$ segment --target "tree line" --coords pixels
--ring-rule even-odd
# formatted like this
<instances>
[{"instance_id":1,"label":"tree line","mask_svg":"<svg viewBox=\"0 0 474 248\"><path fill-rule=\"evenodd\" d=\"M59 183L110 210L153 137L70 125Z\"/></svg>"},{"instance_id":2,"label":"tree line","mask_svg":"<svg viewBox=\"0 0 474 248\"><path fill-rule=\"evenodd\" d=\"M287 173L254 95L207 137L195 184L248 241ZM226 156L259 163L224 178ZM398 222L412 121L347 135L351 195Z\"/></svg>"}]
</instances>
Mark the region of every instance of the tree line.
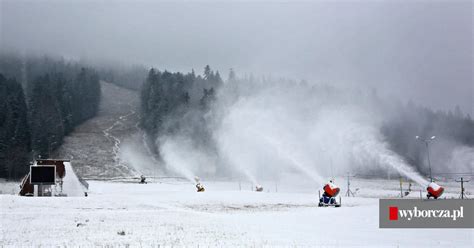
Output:
<instances>
[{"instance_id":1,"label":"tree line","mask_svg":"<svg viewBox=\"0 0 474 248\"><path fill-rule=\"evenodd\" d=\"M3 53L0 57L0 177L7 178L18 178L24 175L29 167L29 161L36 157L48 158L53 151L60 146L65 135L71 132L75 126L94 116L97 112L100 99L100 90L99 75L95 70L76 63L69 62L62 59L55 59L48 57L24 57Z\"/></svg>"},{"instance_id":2,"label":"tree line","mask_svg":"<svg viewBox=\"0 0 474 248\"><path fill-rule=\"evenodd\" d=\"M140 111L141 115L140 124L141 128L146 132L148 139L148 144L157 157L159 157L159 151L155 141L161 136L177 134L183 134L187 136L191 139L198 145L209 145L210 136L206 118L203 116L209 111L211 104L216 100L216 92L223 83L223 81L218 71L213 71L208 64L204 70L203 75L198 75L193 71L189 73L185 74L179 72L173 73L166 71L161 71L154 69L150 70L141 90L141 102Z\"/></svg>"}]
</instances>

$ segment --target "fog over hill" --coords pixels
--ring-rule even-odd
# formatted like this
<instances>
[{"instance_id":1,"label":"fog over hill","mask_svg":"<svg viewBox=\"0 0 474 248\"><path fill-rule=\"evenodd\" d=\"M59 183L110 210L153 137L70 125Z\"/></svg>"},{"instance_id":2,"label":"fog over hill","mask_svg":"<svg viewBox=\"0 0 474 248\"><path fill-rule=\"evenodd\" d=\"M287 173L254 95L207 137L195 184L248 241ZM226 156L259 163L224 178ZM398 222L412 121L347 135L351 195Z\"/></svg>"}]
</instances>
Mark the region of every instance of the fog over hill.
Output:
<instances>
[{"instance_id":1,"label":"fog over hill","mask_svg":"<svg viewBox=\"0 0 474 248\"><path fill-rule=\"evenodd\" d=\"M305 79L312 83L327 83L333 85L374 88L385 96L395 96L406 102L410 99L416 103L436 109L451 110L458 104L465 113L474 114L473 99L474 85L472 76L473 60L473 45L472 1L459 0L449 1L310 1L287 2L283 1L228 1L224 0L204 1L118 1L110 0L88 1L41 1L1 0L0 5L0 49L53 54L86 61L101 62L119 61L126 64L143 64L169 70L186 72L192 69L199 70L208 63L221 72L227 72L230 67L243 74L282 76L299 80Z\"/></svg>"}]
</instances>

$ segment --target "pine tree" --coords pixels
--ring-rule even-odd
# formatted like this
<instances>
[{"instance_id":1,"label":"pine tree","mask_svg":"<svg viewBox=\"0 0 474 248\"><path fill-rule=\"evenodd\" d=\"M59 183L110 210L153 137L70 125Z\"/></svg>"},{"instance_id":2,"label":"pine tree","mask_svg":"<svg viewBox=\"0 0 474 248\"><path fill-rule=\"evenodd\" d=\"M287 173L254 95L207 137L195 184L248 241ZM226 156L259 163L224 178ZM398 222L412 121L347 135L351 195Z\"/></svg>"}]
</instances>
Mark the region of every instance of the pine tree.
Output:
<instances>
[{"instance_id":1,"label":"pine tree","mask_svg":"<svg viewBox=\"0 0 474 248\"><path fill-rule=\"evenodd\" d=\"M209 80L212 76L213 73L209 65L206 65L204 69L204 78L205 80Z\"/></svg>"}]
</instances>

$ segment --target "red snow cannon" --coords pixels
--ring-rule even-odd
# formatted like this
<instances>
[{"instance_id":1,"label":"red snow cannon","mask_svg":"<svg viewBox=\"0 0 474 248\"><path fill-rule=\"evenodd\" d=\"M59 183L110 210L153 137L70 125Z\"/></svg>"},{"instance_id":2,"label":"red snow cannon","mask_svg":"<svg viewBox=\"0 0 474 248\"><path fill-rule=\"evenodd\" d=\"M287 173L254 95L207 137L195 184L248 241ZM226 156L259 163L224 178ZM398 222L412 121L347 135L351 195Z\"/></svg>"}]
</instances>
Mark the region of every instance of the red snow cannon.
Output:
<instances>
[{"instance_id":1,"label":"red snow cannon","mask_svg":"<svg viewBox=\"0 0 474 248\"><path fill-rule=\"evenodd\" d=\"M432 182L428 185L427 189L428 195L427 193L427 197L429 200L432 196L435 200L436 199L442 195L444 191L444 188L433 182Z\"/></svg>"},{"instance_id":2,"label":"red snow cannon","mask_svg":"<svg viewBox=\"0 0 474 248\"><path fill-rule=\"evenodd\" d=\"M327 196L331 197L335 197L339 194L340 190L341 189L332 183L330 182L323 187L323 189Z\"/></svg>"}]
</instances>

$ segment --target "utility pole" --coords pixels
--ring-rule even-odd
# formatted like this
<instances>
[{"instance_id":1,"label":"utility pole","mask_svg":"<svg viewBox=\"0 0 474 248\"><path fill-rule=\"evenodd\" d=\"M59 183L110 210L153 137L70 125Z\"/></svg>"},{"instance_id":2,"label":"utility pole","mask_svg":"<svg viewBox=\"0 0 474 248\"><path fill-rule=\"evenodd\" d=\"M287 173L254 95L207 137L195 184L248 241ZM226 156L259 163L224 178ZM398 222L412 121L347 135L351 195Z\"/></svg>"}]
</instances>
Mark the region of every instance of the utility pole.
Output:
<instances>
[{"instance_id":1,"label":"utility pole","mask_svg":"<svg viewBox=\"0 0 474 248\"><path fill-rule=\"evenodd\" d=\"M429 169L429 174L430 182L433 182L432 172L430 159L429 148L429 142L435 139L436 137L437 136L432 136L432 137L428 139L422 138L419 136L415 136L416 139L421 141L425 143L426 148L427 152L427 158Z\"/></svg>"},{"instance_id":2,"label":"utility pole","mask_svg":"<svg viewBox=\"0 0 474 248\"><path fill-rule=\"evenodd\" d=\"M350 175L349 171L347 174L347 190L345 195L348 197L350 197L352 194L352 197L354 197L354 193L350 190L350 177L354 177L356 175Z\"/></svg>"},{"instance_id":3,"label":"utility pole","mask_svg":"<svg viewBox=\"0 0 474 248\"><path fill-rule=\"evenodd\" d=\"M429 149L429 145L428 141L425 141L427 153L427 158L429 167L429 171L430 181L433 182L432 173L430 158Z\"/></svg>"},{"instance_id":4,"label":"utility pole","mask_svg":"<svg viewBox=\"0 0 474 248\"><path fill-rule=\"evenodd\" d=\"M468 198L467 197L465 193L464 182L468 182L471 180L467 180L467 181L462 178L464 177L461 177L459 181L457 180L454 181L462 183L461 184L461 191L460 198L463 199L464 199L464 197Z\"/></svg>"},{"instance_id":5,"label":"utility pole","mask_svg":"<svg viewBox=\"0 0 474 248\"><path fill-rule=\"evenodd\" d=\"M403 192L402 185L403 181L402 183L402 178L400 175L400 195L402 199L403 197Z\"/></svg>"}]
</instances>

